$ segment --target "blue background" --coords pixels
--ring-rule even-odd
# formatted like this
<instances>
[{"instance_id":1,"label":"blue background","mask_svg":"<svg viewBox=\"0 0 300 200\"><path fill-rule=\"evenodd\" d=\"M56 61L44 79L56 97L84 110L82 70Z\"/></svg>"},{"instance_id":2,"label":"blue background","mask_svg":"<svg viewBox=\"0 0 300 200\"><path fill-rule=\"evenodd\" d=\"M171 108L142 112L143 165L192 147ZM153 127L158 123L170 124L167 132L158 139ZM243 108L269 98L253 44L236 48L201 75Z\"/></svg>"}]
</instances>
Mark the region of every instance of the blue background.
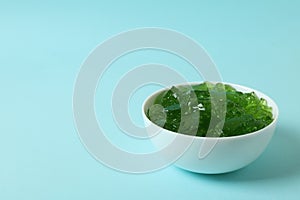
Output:
<instances>
[{"instance_id":1,"label":"blue background","mask_svg":"<svg viewBox=\"0 0 300 200\"><path fill-rule=\"evenodd\" d=\"M152 1L59 1L44 2L38 1L0 1L0 124L0 155L1 159L0 172L0 199L182 199L297 199L300 194L300 146L299 109L300 22L299 1L212 1L200 1L164 2ZM185 34L197 41L208 51L218 67L224 81L245 85L263 91L276 101L280 110L280 117L277 130L270 144L262 156L249 166L236 172L222 175L204 175L189 173L171 166L158 172L142 175L135 175L117 172L102 165L90 156L81 143L76 132L72 112L72 96L74 83L82 63L91 51L99 44L117 33L139 27L159 27L173 29ZM111 76L108 71L106 76L115 80L133 66L149 62L166 63L184 74L190 82L200 80L187 65L178 58L167 54L148 51L130 56L113 65ZM157 88L148 87L140 91L133 97L139 106L145 97ZM132 118L138 123L141 123L139 110L130 104ZM121 140L114 136L107 136L119 146L128 147L127 139ZM110 87L97 93L110 93ZM107 130L114 125L108 123ZM126 65L121 71L120 65ZM107 131L108 135L115 131ZM95 106L101 111L101 106Z\"/></svg>"}]
</instances>

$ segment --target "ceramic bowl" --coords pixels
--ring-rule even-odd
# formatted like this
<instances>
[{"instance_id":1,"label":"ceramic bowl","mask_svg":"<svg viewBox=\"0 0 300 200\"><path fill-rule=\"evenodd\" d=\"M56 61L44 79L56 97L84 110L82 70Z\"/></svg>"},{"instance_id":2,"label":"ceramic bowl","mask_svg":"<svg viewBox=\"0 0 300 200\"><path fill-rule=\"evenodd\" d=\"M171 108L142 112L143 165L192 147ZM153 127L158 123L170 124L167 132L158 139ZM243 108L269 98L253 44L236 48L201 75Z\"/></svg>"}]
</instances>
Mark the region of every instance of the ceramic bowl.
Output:
<instances>
[{"instance_id":1,"label":"ceramic bowl","mask_svg":"<svg viewBox=\"0 0 300 200\"><path fill-rule=\"evenodd\" d=\"M162 149L168 147L175 139L178 141L185 141L185 144L190 144L186 148L180 147L183 148L182 153L174 163L178 167L192 172L208 174L216 174L234 171L244 167L248 165L258 158L266 148L272 137L275 129L278 118L278 107L272 99L263 93L253 89L236 84L226 83L232 86L237 90L243 92L255 92L258 97L263 98L267 101L268 105L272 107L273 116L274 118L273 122L263 129L243 135L227 137L202 137L185 135L176 133L157 126L146 117L146 112L153 103L155 99L162 90L156 92L147 98L144 102L142 110L145 123L148 127L153 127L147 129L151 140L153 142L157 149ZM172 145L173 150L179 152L176 146ZM197 83L189 83L192 85ZM172 148L170 152L172 154Z\"/></svg>"}]
</instances>

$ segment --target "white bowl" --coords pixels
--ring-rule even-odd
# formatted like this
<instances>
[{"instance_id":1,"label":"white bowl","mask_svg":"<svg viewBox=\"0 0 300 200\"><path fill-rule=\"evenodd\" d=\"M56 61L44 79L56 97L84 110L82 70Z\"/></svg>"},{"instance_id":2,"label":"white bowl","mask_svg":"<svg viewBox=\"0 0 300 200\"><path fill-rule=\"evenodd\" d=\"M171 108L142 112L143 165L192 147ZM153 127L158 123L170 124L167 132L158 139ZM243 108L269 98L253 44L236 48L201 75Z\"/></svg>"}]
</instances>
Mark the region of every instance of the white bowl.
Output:
<instances>
[{"instance_id":1,"label":"white bowl","mask_svg":"<svg viewBox=\"0 0 300 200\"><path fill-rule=\"evenodd\" d=\"M244 92L255 92L258 97L264 98L272 109L274 119L273 122L263 129L250 133L238 136L224 137L202 137L179 134L159 127L149 120L145 113L152 104L159 93L165 89L157 91L145 100L143 106L143 116L146 125L151 125L152 128L147 129L148 133L151 137L151 140L155 145L159 149L165 148L173 142L175 138L179 140L185 141L188 139L192 140L189 146L184 152L184 148L182 153L183 153L175 163L175 165L183 169L194 172L208 174L216 174L234 171L246 166L259 157L265 149L273 135L278 118L278 107L272 99L260 92L250 88L234 84L226 83L232 86L239 91ZM173 145L174 151L177 147ZM161 131L156 135L157 130Z\"/></svg>"}]
</instances>

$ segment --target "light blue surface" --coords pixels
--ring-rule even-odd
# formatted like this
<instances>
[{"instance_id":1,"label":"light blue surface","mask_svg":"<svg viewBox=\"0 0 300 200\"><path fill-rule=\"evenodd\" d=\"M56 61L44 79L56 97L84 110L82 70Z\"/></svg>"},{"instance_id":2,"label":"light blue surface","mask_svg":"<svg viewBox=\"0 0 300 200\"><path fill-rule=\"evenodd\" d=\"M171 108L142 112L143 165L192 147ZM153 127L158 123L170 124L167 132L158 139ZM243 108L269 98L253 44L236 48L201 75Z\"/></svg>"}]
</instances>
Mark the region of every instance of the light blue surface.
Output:
<instances>
[{"instance_id":1,"label":"light blue surface","mask_svg":"<svg viewBox=\"0 0 300 200\"><path fill-rule=\"evenodd\" d=\"M299 105L300 23L300 1L251 1L251 3L239 1L211 1L207 2L189 1L166 3L159 1L63 1L42 2L38 1L0 1L0 119L0 151L1 160L0 171L0 199L21 199L26 200L51 199L298 199L300 194L300 132L299 123L300 109ZM72 112L72 96L75 79L82 63L91 50L106 39L122 31L149 26L173 29L188 35L204 46L216 63L225 81L245 85L262 91L270 96L278 103L280 114L278 128L269 146L262 156L248 167L233 173L221 175L199 175L183 171L174 167L169 167L159 172L143 175L135 175L120 173L103 166L91 157L80 142L74 127ZM124 63L127 68L152 61L167 64L182 72L187 64L174 57L169 59L169 55L143 52L128 56L115 65L115 70ZM154 88L150 88L137 92L133 98L139 106L143 100ZM140 123L139 112L131 104L130 109L135 122ZM200 79L189 69L186 73L188 81L196 81ZM111 137L117 144L126 148L127 141ZM118 73L112 73L112 80L118 80ZM108 123L107 128L113 130L113 124ZM108 87L103 93L111 91Z\"/></svg>"}]
</instances>

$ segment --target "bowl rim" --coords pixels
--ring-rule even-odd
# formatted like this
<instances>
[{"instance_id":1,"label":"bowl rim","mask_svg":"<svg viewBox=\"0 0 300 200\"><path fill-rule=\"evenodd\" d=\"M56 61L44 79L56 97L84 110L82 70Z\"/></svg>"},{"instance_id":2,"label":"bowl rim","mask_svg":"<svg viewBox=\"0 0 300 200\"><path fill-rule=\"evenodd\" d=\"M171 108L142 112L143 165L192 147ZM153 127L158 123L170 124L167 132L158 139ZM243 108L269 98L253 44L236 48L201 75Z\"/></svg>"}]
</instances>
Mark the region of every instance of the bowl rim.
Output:
<instances>
[{"instance_id":1,"label":"bowl rim","mask_svg":"<svg viewBox=\"0 0 300 200\"><path fill-rule=\"evenodd\" d=\"M237 139L247 137L252 137L263 132L271 127L276 125L277 121L278 121L279 111L278 107L274 100L264 93L258 90L245 86L237 84L225 82L223 81L203 81L199 82L186 82L172 85L158 90L154 92L150 95L143 101L142 108L142 113L144 120L145 120L155 126L162 131L166 131L170 133L177 135L175 136L186 137L195 139L216 140L220 140ZM168 90L170 87L175 86L179 86L194 85L204 83L204 82L208 82L216 84L217 83L227 84L231 86L232 86L239 91L241 89L253 92L259 96L263 96L263 97L267 102L269 106L272 107L273 120L270 124L263 128L259 130L252 132L234 136L218 137L208 137L198 136L188 135L172 131L169 130L159 126L152 122L147 116L145 112L145 107L148 101L156 95L163 91ZM269 104L272 104L272 106L270 105Z\"/></svg>"}]
</instances>

